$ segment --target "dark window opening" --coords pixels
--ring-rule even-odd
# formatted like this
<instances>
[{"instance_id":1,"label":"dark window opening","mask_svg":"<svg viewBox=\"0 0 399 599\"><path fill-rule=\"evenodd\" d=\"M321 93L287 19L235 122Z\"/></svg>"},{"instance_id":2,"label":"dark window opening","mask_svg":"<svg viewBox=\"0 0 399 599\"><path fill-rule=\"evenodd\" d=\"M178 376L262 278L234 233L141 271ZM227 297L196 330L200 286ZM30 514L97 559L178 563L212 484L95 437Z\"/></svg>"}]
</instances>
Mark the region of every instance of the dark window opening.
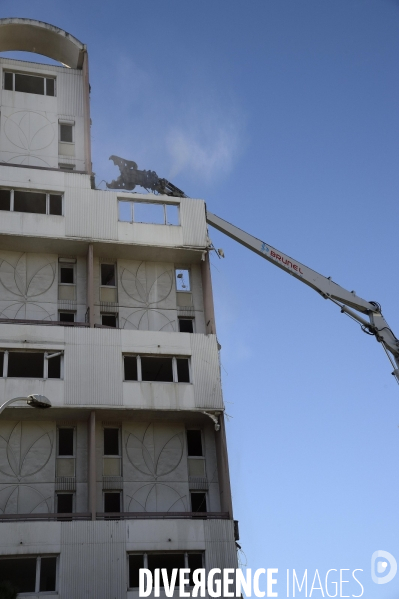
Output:
<instances>
[{"instance_id":1,"label":"dark window opening","mask_svg":"<svg viewBox=\"0 0 399 599\"><path fill-rule=\"evenodd\" d=\"M191 494L190 492L191 502L191 511L194 512L207 512L206 499L206 493L204 492L192 492Z\"/></svg>"},{"instance_id":2,"label":"dark window opening","mask_svg":"<svg viewBox=\"0 0 399 599\"><path fill-rule=\"evenodd\" d=\"M0 377L3 377L4 358L4 352L0 352Z\"/></svg>"},{"instance_id":3,"label":"dark window opening","mask_svg":"<svg viewBox=\"0 0 399 599\"><path fill-rule=\"evenodd\" d=\"M116 315L112 314L103 314L101 315L102 321L102 325L115 328L117 327L117 320Z\"/></svg>"},{"instance_id":4,"label":"dark window opening","mask_svg":"<svg viewBox=\"0 0 399 599\"><path fill-rule=\"evenodd\" d=\"M173 568L181 569L185 568L185 564L184 553L166 553L162 554L147 554L148 568L153 574L155 569L159 568L160 569L165 568L167 571L169 581L171 578ZM162 576L161 578L161 586L162 584Z\"/></svg>"},{"instance_id":5,"label":"dark window opening","mask_svg":"<svg viewBox=\"0 0 399 599\"><path fill-rule=\"evenodd\" d=\"M69 164L59 164L59 168L62 170L69 171L73 171L75 169L75 165Z\"/></svg>"},{"instance_id":6,"label":"dark window opening","mask_svg":"<svg viewBox=\"0 0 399 599\"><path fill-rule=\"evenodd\" d=\"M60 195L50 194L49 214L53 215L61 215L62 217L62 196Z\"/></svg>"},{"instance_id":7,"label":"dark window opening","mask_svg":"<svg viewBox=\"0 0 399 599\"><path fill-rule=\"evenodd\" d=\"M202 554L189 553L188 556L188 566L190 569L190 573L189 577L190 581L190 586L194 586L193 576L192 575L194 570L203 568L203 558Z\"/></svg>"},{"instance_id":8,"label":"dark window opening","mask_svg":"<svg viewBox=\"0 0 399 599\"><path fill-rule=\"evenodd\" d=\"M141 360L142 376L142 380L152 382L152 381L173 382L172 358L166 357L142 357Z\"/></svg>"},{"instance_id":9,"label":"dark window opening","mask_svg":"<svg viewBox=\"0 0 399 599\"><path fill-rule=\"evenodd\" d=\"M73 494L65 493L59 493L61 494L57 494L57 513L68 513L68 514L73 512ZM48 589L43 589L46 590L50 590Z\"/></svg>"},{"instance_id":10,"label":"dark window opening","mask_svg":"<svg viewBox=\"0 0 399 599\"><path fill-rule=\"evenodd\" d=\"M189 366L189 360L186 358L182 359L178 358L176 360L177 366L177 370L178 382L181 383L190 383Z\"/></svg>"},{"instance_id":11,"label":"dark window opening","mask_svg":"<svg viewBox=\"0 0 399 599\"><path fill-rule=\"evenodd\" d=\"M36 578L36 571L37 557L32 558L22 558L0 559L0 581L4 582L8 582L17 589L18 593L29 592L35 592Z\"/></svg>"},{"instance_id":12,"label":"dark window opening","mask_svg":"<svg viewBox=\"0 0 399 599\"><path fill-rule=\"evenodd\" d=\"M60 140L61 142L65 142L72 143L73 141L73 137L72 132L73 126L71 125L64 124L60 124Z\"/></svg>"},{"instance_id":13,"label":"dark window opening","mask_svg":"<svg viewBox=\"0 0 399 599\"><path fill-rule=\"evenodd\" d=\"M54 378L58 379L61 378L61 355L59 355L52 358L48 359L48 378Z\"/></svg>"},{"instance_id":14,"label":"dark window opening","mask_svg":"<svg viewBox=\"0 0 399 599\"><path fill-rule=\"evenodd\" d=\"M74 428L58 428L58 456L74 456Z\"/></svg>"},{"instance_id":15,"label":"dark window opening","mask_svg":"<svg viewBox=\"0 0 399 599\"><path fill-rule=\"evenodd\" d=\"M40 95L44 95L44 78L40 77L15 73L15 91L35 94Z\"/></svg>"},{"instance_id":16,"label":"dark window opening","mask_svg":"<svg viewBox=\"0 0 399 599\"><path fill-rule=\"evenodd\" d=\"M10 211L11 207L11 197L10 190L0 189L0 210L9 211Z\"/></svg>"},{"instance_id":17,"label":"dark window opening","mask_svg":"<svg viewBox=\"0 0 399 599\"><path fill-rule=\"evenodd\" d=\"M41 557L40 576L40 586L39 588L40 592L47 591L56 591L56 571L57 557Z\"/></svg>"},{"instance_id":18,"label":"dark window opening","mask_svg":"<svg viewBox=\"0 0 399 599\"><path fill-rule=\"evenodd\" d=\"M60 267L60 282L66 284L73 284L74 282L74 268L72 267Z\"/></svg>"},{"instance_id":19,"label":"dark window opening","mask_svg":"<svg viewBox=\"0 0 399 599\"><path fill-rule=\"evenodd\" d=\"M59 321L62 322L74 322L75 320L75 314L72 312L60 312L59 315Z\"/></svg>"},{"instance_id":20,"label":"dark window opening","mask_svg":"<svg viewBox=\"0 0 399 599\"><path fill-rule=\"evenodd\" d=\"M121 509L120 500L120 493L104 493L104 512L107 513L120 513L120 507Z\"/></svg>"},{"instance_id":21,"label":"dark window opening","mask_svg":"<svg viewBox=\"0 0 399 599\"><path fill-rule=\"evenodd\" d=\"M25 212L42 214L46 214L46 193L19 191L15 190L14 193L14 211L19 212Z\"/></svg>"},{"instance_id":22,"label":"dark window opening","mask_svg":"<svg viewBox=\"0 0 399 599\"><path fill-rule=\"evenodd\" d=\"M11 377L36 378L43 378L44 368L44 353L14 352L10 352L8 358L8 376Z\"/></svg>"},{"instance_id":23,"label":"dark window opening","mask_svg":"<svg viewBox=\"0 0 399 599\"><path fill-rule=\"evenodd\" d=\"M104 455L109 456L120 456L119 445L119 428L104 428Z\"/></svg>"},{"instance_id":24,"label":"dark window opening","mask_svg":"<svg viewBox=\"0 0 399 599\"><path fill-rule=\"evenodd\" d=\"M136 381L138 380L137 369L137 358L133 356L125 356L124 359L124 380L129 381Z\"/></svg>"},{"instance_id":25,"label":"dark window opening","mask_svg":"<svg viewBox=\"0 0 399 599\"><path fill-rule=\"evenodd\" d=\"M104 286L115 286L115 265L113 264L101 264L101 285Z\"/></svg>"},{"instance_id":26,"label":"dark window opening","mask_svg":"<svg viewBox=\"0 0 399 599\"><path fill-rule=\"evenodd\" d=\"M144 555L129 555L129 588L139 588L139 570L144 567Z\"/></svg>"},{"instance_id":27,"label":"dark window opening","mask_svg":"<svg viewBox=\"0 0 399 599\"><path fill-rule=\"evenodd\" d=\"M49 96L55 96L55 79L46 78L46 95Z\"/></svg>"},{"instance_id":28,"label":"dark window opening","mask_svg":"<svg viewBox=\"0 0 399 599\"><path fill-rule=\"evenodd\" d=\"M189 333L193 333L194 332L193 325L193 319L187 319L179 318L179 332Z\"/></svg>"},{"instance_id":29,"label":"dark window opening","mask_svg":"<svg viewBox=\"0 0 399 599\"><path fill-rule=\"evenodd\" d=\"M197 457L203 456L202 443L202 437L201 430L186 430L187 438L187 448L188 456Z\"/></svg>"},{"instance_id":30,"label":"dark window opening","mask_svg":"<svg viewBox=\"0 0 399 599\"><path fill-rule=\"evenodd\" d=\"M4 75L4 89L12 91L13 89L13 73L9 72L5 72Z\"/></svg>"}]
</instances>

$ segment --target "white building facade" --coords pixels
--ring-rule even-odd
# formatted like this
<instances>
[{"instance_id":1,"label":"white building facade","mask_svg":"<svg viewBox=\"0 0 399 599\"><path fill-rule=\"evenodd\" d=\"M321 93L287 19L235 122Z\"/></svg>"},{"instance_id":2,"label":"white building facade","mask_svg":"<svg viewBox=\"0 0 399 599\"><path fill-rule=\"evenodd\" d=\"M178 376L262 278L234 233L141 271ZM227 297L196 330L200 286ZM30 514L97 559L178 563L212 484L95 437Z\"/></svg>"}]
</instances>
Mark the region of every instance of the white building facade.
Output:
<instances>
[{"instance_id":1,"label":"white building facade","mask_svg":"<svg viewBox=\"0 0 399 599\"><path fill-rule=\"evenodd\" d=\"M25 19L1 19L0 24L0 51L21 50L47 55L61 63L57 66L1 58L0 121L0 405L11 398L42 394L51 400L51 410L34 410L21 400L0 414L0 584L8 579L22 593L35 597L115 599L138 597L138 568L237 568L237 530L233 518L223 413L223 405L208 253L208 242L204 201L158 195L95 190L91 169L88 59L86 47L71 35L51 25Z\"/></svg>"}]
</instances>

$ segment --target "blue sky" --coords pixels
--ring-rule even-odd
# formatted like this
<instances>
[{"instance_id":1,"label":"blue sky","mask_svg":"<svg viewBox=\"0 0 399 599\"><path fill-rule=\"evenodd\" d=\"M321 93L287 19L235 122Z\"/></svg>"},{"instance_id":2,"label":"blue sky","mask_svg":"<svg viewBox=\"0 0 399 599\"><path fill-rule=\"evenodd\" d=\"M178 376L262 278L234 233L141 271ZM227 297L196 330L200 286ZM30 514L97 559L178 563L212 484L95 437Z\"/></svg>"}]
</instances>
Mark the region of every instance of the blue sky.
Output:
<instances>
[{"instance_id":1,"label":"blue sky","mask_svg":"<svg viewBox=\"0 0 399 599\"><path fill-rule=\"evenodd\" d=\"M140 168L154 170L192 196L205 199L209 209L367 299L381 302L386 319L399 337L397 251L398 247L399 133L399 1L389 0L259 0L244 1L116 0L111 3L1 0L1 17L18 16L43 20L62 27L88 45L92 91L93 159L97 182L114 178L117 172L108 158L112 153L136 160ZM331 568L363 569L359 576L365 588L364 598L399 598L399 574L389 585L374 585L370 577L370 554L382 548L399 558L399 414L399 391L382 348L336 308L308 288L212 229L213 244L224 249L226 259L211 258L226 407L229 416L228 439L235 512L248 567L279 567L279 596L285 596L285 568L324 573ZM359 586L346 585L349 594L359 594Z\"/></svg>"}]
</instances>

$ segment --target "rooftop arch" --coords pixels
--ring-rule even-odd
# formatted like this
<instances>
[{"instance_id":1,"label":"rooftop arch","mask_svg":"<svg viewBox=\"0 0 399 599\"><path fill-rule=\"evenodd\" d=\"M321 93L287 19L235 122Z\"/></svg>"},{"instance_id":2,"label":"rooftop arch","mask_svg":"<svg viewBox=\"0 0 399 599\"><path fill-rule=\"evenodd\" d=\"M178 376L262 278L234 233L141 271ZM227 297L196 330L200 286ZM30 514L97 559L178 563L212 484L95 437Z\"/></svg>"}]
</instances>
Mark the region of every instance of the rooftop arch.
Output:
<instances>
[{"instance_id":1,"label":"rooftop arch","mask_svg":"<svg viewBox=\"0 0 399 599\"><path fill-rule=\"evenodd\" d=\"M0 20L0 51L21 51L32 52L46 56L55 60L71 68L78 69L82 69L87 46L78 40L70 34L63 30L50 24L40 21L30 19L16 18L4 18Z\"/></svg>"}]
</instances>

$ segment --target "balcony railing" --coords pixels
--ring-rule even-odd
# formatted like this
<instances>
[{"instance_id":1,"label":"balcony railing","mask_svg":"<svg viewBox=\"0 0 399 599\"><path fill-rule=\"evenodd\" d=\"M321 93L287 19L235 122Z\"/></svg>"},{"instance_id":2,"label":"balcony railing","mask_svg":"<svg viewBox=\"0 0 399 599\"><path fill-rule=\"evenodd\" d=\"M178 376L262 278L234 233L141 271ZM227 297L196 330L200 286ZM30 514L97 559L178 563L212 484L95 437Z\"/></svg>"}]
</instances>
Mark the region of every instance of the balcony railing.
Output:
<instances>
[{"instance_id":1,"label":"balcony railing","mask_svg":"<svg viewBox=\"0 0 399 599\"><path fill-rule=\"evenodd\" d=\"M151 519L221 519L229 519L229 512L119 512L96 512L96 520L128 520ZM74 513L13 514L0 514L0 522L31 521L64 521L91 520L92 516L90 512Z\"/></svg>"},{"instance_id":2,"label":"balcony railing","mask_svg":"<svg viewBox=\"0 0 399 599\"><path fill-rule=\"evenodd\" d=\"M57 521L86 520L91 520L91 515L90 511L85 513L58 513L28 514L0 514L0 522L28 521Z\"/></svg>"},{"instance_id":3,"label":"balcony railing","mask_svg":"<svg viewBox=\"0 0 399 599\"><path fill-rule=\"evenodd\" d=\"M0 324L19 324L38 325L55 326L78 327L89 327L89 324L84 322L74 322L54 321L40 320L18 319L0 319Z\"/></svg>"},{"instance_id":4,"label":"balcony railing","mask_svg":"<svg viewBox=\"0 0 399 599\"><path fill-rule=\"evenodd\" d=\"M112 513L96 512L96 520L116 519L120 520L143 519L229 519L229 515L228 512L116 512Z\"/></svg>"}]
</instances>

